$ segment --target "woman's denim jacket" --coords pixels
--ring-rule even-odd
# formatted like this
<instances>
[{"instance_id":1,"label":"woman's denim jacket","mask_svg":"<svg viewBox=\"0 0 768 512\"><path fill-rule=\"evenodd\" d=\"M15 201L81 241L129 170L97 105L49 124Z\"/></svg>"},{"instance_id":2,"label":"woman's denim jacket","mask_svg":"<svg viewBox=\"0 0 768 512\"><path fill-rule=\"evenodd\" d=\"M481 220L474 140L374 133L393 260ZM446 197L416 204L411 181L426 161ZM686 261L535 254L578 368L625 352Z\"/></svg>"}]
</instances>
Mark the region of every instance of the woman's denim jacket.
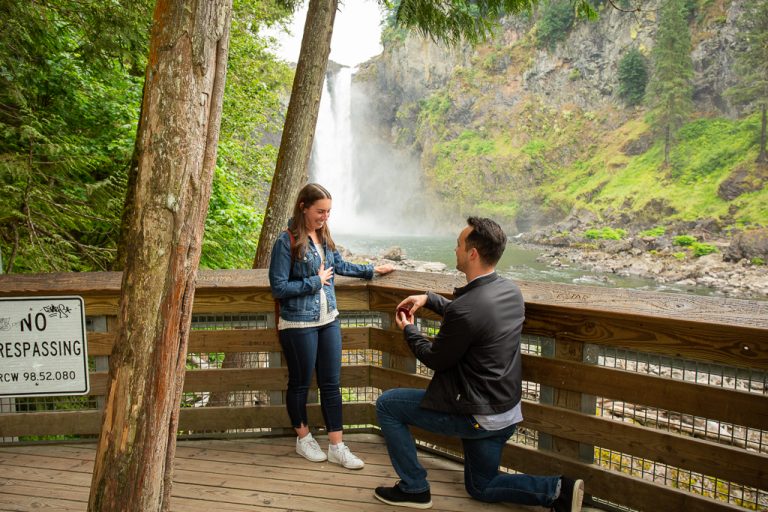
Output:
<instances>
[{"instance_id":1,"label":"woman's denim jacket","mask_svg":"<svg viewBox=\"0 0 768 512\"><path fill-rule=\"evenodd\" d=\"M282 231L272 248L269 277L272 296L280 302L280 316L287 321L318 321L320 316L320 300L321 278L317 275L321 262L320 257L314 245L310 243L306 255L292 261L290 237L287 231ZM337 251L328 249L324 244L325 260L325 268L332 267L334 274L371 279L374 273L374 267L370 264L364 265L345 262ZM329 284L324 286L328 302L329 312L337 308L334 287L334 277Z\"/></svg>"}]
</instances>

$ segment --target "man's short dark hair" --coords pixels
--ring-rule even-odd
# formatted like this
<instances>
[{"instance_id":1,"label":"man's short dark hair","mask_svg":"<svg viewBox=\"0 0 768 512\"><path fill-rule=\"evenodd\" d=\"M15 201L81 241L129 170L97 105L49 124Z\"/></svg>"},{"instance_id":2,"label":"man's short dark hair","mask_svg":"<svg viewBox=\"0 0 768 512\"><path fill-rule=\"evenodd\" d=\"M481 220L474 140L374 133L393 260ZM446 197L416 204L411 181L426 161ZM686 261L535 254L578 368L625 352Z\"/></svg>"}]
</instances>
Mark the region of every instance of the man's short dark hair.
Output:
<instances>
[{"instance_id":1,"label":"man's short dark hair","mask_svg":"<svg viewBox=\"0 0 768 512\"><path fill-rule=\"evenodd\" d=\"M481 261L487 265L495 265L500 259L506 247L507 241L506 235L500 226L494 221L488 218L470 217L467 220L468 225L472 227L472 231L468 234L465 242L467 249L475 248L478 251Z\"/></svg>"}]
</instances>

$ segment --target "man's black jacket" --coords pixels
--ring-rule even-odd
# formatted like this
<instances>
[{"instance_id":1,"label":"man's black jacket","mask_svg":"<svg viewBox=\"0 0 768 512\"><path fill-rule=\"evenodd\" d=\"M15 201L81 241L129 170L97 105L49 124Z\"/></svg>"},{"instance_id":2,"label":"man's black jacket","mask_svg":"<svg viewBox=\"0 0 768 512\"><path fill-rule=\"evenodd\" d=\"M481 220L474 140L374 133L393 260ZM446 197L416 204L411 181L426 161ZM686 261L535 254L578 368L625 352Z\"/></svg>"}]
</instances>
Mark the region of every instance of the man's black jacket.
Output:
<instances>
[{"instance_id":1,"label":"man's black jacket","mask_svg":"<svg viewBox=\"0 0 768 512\"><path fill-rule=\"evenodd\" d=\"M496 414L510 410L520 401L522 377L521 371L520 338L524 316L524 302L519 287L494 273L476 279L465 286L455 290L453 302L429 291L426 307L443 317L439 332L432 343L420 334L415 326L405 326L404 335L414 355L424 364L435 372L421 404L424 408L458 414Z\"/></svg>"}]
</instances>

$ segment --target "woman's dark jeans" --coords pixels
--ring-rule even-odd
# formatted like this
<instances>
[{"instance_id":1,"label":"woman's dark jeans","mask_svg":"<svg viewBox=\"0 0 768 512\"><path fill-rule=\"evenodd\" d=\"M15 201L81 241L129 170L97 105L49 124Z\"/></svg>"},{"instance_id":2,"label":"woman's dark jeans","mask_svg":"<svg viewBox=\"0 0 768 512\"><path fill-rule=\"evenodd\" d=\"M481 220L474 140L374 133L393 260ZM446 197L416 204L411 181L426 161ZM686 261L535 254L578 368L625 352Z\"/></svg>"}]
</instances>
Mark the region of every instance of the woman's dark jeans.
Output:
<instances>
[{"instance_id":1,"label":"woman's dark jeans","mask_svg":"<svg viewBox=\"0 0 768 512\"><path fill-rule=\"evenodd\" d=\"M288 387L286 394L286 406L293 427L298 428L304 425L308 426L307 410L306 405L313 372L316 371L317 381L320 390L321 408L327 432L342 431L342 402L340 390L341 352L341 334L338 319L319 327L283 329L279 331L279 338L289 373Z\"/></svg>"}]
</instances>

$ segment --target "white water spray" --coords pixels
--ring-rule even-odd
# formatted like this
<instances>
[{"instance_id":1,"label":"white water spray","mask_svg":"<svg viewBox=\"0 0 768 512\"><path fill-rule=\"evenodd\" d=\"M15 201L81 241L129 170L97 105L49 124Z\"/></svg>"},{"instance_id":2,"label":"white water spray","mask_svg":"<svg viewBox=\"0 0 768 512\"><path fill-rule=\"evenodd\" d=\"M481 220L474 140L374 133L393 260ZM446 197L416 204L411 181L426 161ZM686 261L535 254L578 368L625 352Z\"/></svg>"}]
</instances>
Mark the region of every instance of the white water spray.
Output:
<instances>
[{"instance_id":1,"label":"white water spray","mask_svg":"<svg viewBox=\"0 0 768 512\"><path fill-rule=\"evenodd\" d=\"M428 235L436 233L437 217L431 213L423 192L420 166L416 159L375 137L374 131L367 121L368 98L360 94L353 94L352 78L356 68L342 67L338 71L327 74L322 96L310 163L310 178L328 189L333 198L332 213L329 225L334 233L375 236L386 235Z\"/></svg>"}]
</instances>

